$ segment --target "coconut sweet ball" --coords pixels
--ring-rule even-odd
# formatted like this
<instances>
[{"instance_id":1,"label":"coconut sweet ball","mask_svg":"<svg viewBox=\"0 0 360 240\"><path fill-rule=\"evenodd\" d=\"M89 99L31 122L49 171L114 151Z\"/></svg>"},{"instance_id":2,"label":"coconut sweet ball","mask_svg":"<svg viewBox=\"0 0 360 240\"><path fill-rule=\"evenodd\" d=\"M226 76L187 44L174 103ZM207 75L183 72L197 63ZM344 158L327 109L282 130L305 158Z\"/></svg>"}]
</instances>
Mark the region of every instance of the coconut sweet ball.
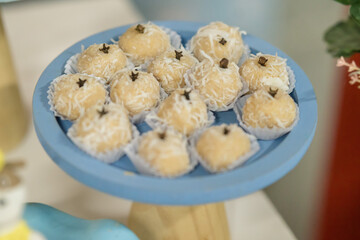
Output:
<instances>
[{"instance_id":1,"label":"coconut sweet ball","mask_svg":"<svg viewBox=\"0 0 360 240\"><path fill-rule=\"evenodd\" d=\"M188 52L183 49L178 50L170 49L157 57L153 62L151 62L148 68L148 72L151 72L157 79L160 83L164 90L168 93L172 93L175 89L185 87L184 76L185 72L195 65L199 61Z\"/></svg>"},{"instance_id":2,"label":"coconut sweet ball","mask_svg":"<svg viewBox=\"0 0 360 240\"><path fill-rule=\"evenodd\" d=\"M142 136L139 144L138 151L139 155L163 176L172 176L180 174L185 172L189 167L190 162L188 153L187 152L187 142L185 138L179 133L175 131L169 129L165 130L161 130L157 129L146 133Z\"/></svg>"},{"instance_id":3,"label":"coconut sweet ball","mask_svg":"<svg viewBox=\"0 0 360 240\"><path fill-rule=\"evenodd\" d=\"M90 109L73 124L71 132L72 132L72 138L82 145L98 153L104 153L118 149L129 143L132 138L132 129L126 109L122 105L111 103L109 105L97 106Z\"/></svg>"},{"instance_id":4,"label":"coconut sweet ball","mask_svg":"<svg viewBox=\"0 0 360 240\"><path fill-rule=\"evenodd\" d=\"M251 91L255 91L266 86L271 86L285 91L289 91L289 78L288 74L287 69L286 59L277 56L258 54L246 60L240 68L240 74L248 84Z\"/></svg>"},{"instance_id":5,"label":"coconut sweet ball","mask_svg":"<svg viewBox=\"0 0 360 240\"><path fill-rule=\"evenodd\" d=\"M105 103L107 92L102 82L96 78L81 74L70 74L61 76L57 81L52 84L53 90L53 99L52 99L54 107L57 113L69 120L75 120L83 114L85 110L95 105L102 105Z\"/></svg>"},{"instance_id":6,"label":"coconut sweet ball","mask_svg":"<svg viewBox=\"0 0 360 240\"><path fill-rule=\"evenodd\" d=\"M280 89L275 89L270 87L266 87L268 88L258 90L252 95L247 99L242 111L242 120L247 126L265 128L285 128L290 127L294 123L297 113L297 108L295 103L293 99L287 93Z\"/></svg>"},{"instance_id":7,"label":"coconut sweet ball","mask_svg":"<svg viewBox=\"0 0 360 240\"><path fill-rule=\"evenodd\" d=\"M193 86L200 94L205 100L211 110L216 110L227 106L234 101L239 94L243 87L240 76L238 71L239 69L237 65L233 62L229 63L229 62L225 57L221 61L217 62L211 61L213 60L206 59L195 66L191 71L189 75L189 78Z\"/></svg>"},{"instance_id":8,"label":"coconut sweet ball","mask_svg":"<svg viewBox=\"0 0 360 240\"><path fill-rule=\"evenodd\" d=\"M78 71L85 74L92 75L106 79L110 78L114 73L124 68L127 64L127 60L126 56L122 50L116 45L112 44L94 44L89 47L84 51L80 54L77 65Z\"/></svg>"},{"instance_id":9,"label":"coconut sweet ball","mask_svg":"<svg viewBox=\"0 0 360 240\"><path fill-rule=\"evenodd\" d=\"M238 63L243 53L244 46L241 34L238 28L229 26L221 22L213 22L203 27L198 30L196 34L191 40L191 50L197 58L201 61L205 59L206 55L214 59L214 61L219 61L223 58L226 58L233 62Z\"/></svg>"},{"instance_id":10,"label":"coconut sweet ball","mask_svg":"<svg viewBox=\"0 0 360 240\"><path fill-rule=\"evenodd\" d=\"M199 155L203 160L205 162L215 171L219 171L227 169L230 165L250 151L251 147L251 142L248 136L244 132L241 128L234 124L230 125L223 124L218 126L213 126L204 131L197 141L196 145L196 149Z\"/></svg>"},{"instance_id":11,"label":"coconut sweet ball","mask_svg":"<svg viewBox=\"0 0 360 240\"><path fill-rule=\"evenodd\" d=\"M119 37L119 45L122 50L129 55L134 64L139 65L147 61L152 59L161 54L170 48L170 40L168 35L159 27L151 23L145 24L140 24L130 27L123 35Z\"/></svg>"},{"instance_id":12,"label":"coconut sweet ball","mask_svg":"<svg viewBox=\"0 0 360 240\"><path fill-rule=\"evenodd\" d=\"M200 95L190 89L177 89L167 98L161 103L158 110L157 115L164 123L169 125L181 133L188 135L192 134L195 130L205 126L208 122L207 108L205 104Z\"/></svg>"},{"instance_id":13,"label":"coconut sweet ball","mask_svg":"<svg viewBox=\"0 0 360 240\"><path fill-rule=\"evenodd\" d=\"M117 73L111 78L111 83L110 96L112 101L116 103L122 103L126 108L131 116L135 115L148 110L156 106L160 99L160 87L158 82L152 74L135 70L125 70Z\"/></svg>"}]
</instances>

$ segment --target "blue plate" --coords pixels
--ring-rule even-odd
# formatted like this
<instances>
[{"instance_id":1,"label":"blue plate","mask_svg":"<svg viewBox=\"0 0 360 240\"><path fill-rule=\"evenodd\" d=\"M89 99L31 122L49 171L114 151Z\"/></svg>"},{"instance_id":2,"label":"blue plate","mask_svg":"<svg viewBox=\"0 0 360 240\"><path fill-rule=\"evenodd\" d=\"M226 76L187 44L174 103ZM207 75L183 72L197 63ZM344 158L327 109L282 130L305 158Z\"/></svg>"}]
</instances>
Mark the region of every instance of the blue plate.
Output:
<instances>
[{"instance_id":1,"label":"blue plate","mask_svg":"<svg viewBox=\"0 0 360 240\"><path fill-rule=\"evenodd\" d=\"M182 177L175 179L164 179L146 176L138 174L126 155L114 164L108 165L97 160L83 152L73 144L66 134L67 130L72 124L68 121L63 121L55 117L49 108L47 97L47 91L51 81L63 73L66 61L75 54L80 52L82 44L86 47L92 44L106 42L110 43L110 39L116 39L130 26L124 26L105 31L91 36L75 44L63 52L54 60L50 64L41 75L35 90L33 100L33 114L35 128L39 139L44 148L54 162L72 177L89 186L103 192L140 202L167 205L191 205L208 203L227 200L245 195L266 187L278 180L295 167L305 153L311 142L315 131L317 120L317 106L315 93L309 79L297 64L283 52L264 41L251 35L244 36L245 43L249 45L253 53L260 52L271 54L277 54L282 57L288 59L288 64L293 70L297 79L295 91L291 95L300 107L300 119L296 127L288 134L278 139L271 141L259 141L261 150L240 167L229 172L218 174L209 174L200 165L192 172ZM204 25L199 23L175 21L155 22L156 24L170 28L176 31L181 35L183 44L187 42L196 32L198 28ZM237 123L234 111L216 113L216 124L227 123ZM151 129L143 122L137 126L142 133Z\"/></svg>"}]
</instances>

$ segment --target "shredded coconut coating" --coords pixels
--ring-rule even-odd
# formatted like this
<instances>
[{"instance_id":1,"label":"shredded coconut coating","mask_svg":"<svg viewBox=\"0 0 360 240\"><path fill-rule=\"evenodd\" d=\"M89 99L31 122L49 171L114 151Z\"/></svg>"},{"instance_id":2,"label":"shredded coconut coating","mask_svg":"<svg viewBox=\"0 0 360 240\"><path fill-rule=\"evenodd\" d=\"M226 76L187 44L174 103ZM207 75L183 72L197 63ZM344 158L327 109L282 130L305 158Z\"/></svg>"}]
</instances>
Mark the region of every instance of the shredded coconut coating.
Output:
<instances>
[{"instance_id":1,"label":"shredded coconut coating","mask_svg":"<svg viewBox=\"0 0 360 240\"><path fill-rule=\"evenodd\" d=\"M296 117L297 111L296 105L293 99L285 92L280 89L278 91L274 98L268 92L269 88L258 90L251 96L247 99L243 109L242 119L245 124L252 127L268 128L272 128L276 127L281 128L286 128L292 125Z\"/></svg>"},{"instance_id":2,"label":"shredded coconut coating","mask_svg":"<svg viewBox=\"0 0 360 240\"><path fill-rule=\"evenodd\" d=\"M86 75L78 74L71 74L69 75L64 75L54 84L53 101L54 107L58 114L62 115L65 118L71 120L75 120L81 116L87 109L95 105L103 105L106 99L107 92L103 84L98 80L92 77ZM86 81L81 88L78 84L79 79Z\"/></svg>"},{"instance_id":3,"label":"shredded coconut coating","mask_svg":"<svg viewBox=\"0 0 360 240\"><path fill-rule=\"evenodd\" d=\"M228 68L221 68L217 62L216 63L210 59L205 59L205 60L196 65L192 69L189 74L189 79L192 85L200 94L205 100L205 101L213 111L214 110L224 107L228 105L234 101L243 87L240 76L238 71L239 69L237 65L233 62L229 63Z\"/></svg>"},{"instance_id":4,"label":"shredded coconut coating","mask_svg":"<svg viewBox=\"0 0 360 240\"><path fill-rule=\"evenodd\" d=\"M83 51L79 57L77 65L78 71L85 74L92 75L106 79L110 78L114 73L124 68L127 64L127 60L126 56L122 50L116 45L112 44L105 44L106 47L109 47L108 52L109 53L105 53L99 50L103 48L103 44L95 44L90 46L84 51Z\"/></svg>"},{"instance_id":5,"label":"shredded coconut coating","mask_svg":"<svg viewBox=\"0 0 360 240\"><path fill-rule=\"evenodd\" d=\"M149 110L156 106L160 100L160 86L158 82L154 76L150 73L143 72L134 70L130 70L126 69L117 73L111 78L110 89L110 97L113 102L123 104L128 111L131 116L141 113L141 112ZM131 78L131 73L138 74L137 79L133 81Z\"/></svg>"},{"instance_id":6,"label":"shredded coconut coating","mask_svg":"<svg viewBox=\"0 0 360 240\"><path fill-rule=\"evenodd\" d=\"M157 116L165 123L171 126L178 131L186 135L191 135L195 130L205 126L208 122L207 108L206 105L199 94L194 91L189 92L189 96L190 100L187 100L183 93L186 91L190 91L190 89L177 89L166 99L160 104Z\"/></svg>"},{"instance_id":7,"label":"shredded coconut coating","mask_svg":"<svg viewBox=\"0 0 360 240\"><path fill-rule=\"evenodd\" d=\"M213 22L203 27L198 30L195 36L191 39L191 43L190 47L196 58L197 58L201 61L210 56L214 61L219 61L223 58L227 58L231 61L238 63L243 53L244 47L243 41L239 29L235 27L231 27L221 22ZM226 42L225 44L220 43L223 37Z\"/></svg>"},{"instance_id":8,"label":"shredded coconut coating","mask_svg":"<svg viewBox=\"0 0 360 240\"><path fill-rule=\"evenodd\" d=\"M287 60L277 56L269 55L258 53L256 56L254 55L250 58L246 60L240 68L240 74L243 78L248 84L251 91L255 91L266 86L270 86L278 88L288 92L289 88L289 78L288 73L286 68L287 66L286 62ZM266 57L267 61L264 66L258 63L260 57Z\"/></svg>"},{"instance_id":9,"label":"shredded coconut coating","mask_svg":"<svg viewBox=\"0 0 360 240\"><path fill-rule=\"evenodd\" d=\"M199 61L183 48L176 51L180 52L183 56L178 60L175 53L175 49L171 49L158 56L155 60L151 62L147 70L152 73L157 79L160 83L162 87L168 94L179 88L185 87L184 75L186 72L188 70L195 65Z\"/></svg>"},{"instance_id":10,"label":"shredded coconut coating","mask_svg":"<svg viewBox=\"0 0 360 240\"><path fill-rule=\"evenodd\" d=\"M126 109L121 105L113 103L101 107L97 106L90 109L73 124L75 138L83 145L99 153L105 153L119 148L129 143L132 137L131 124ZM108 113L101 116L100 112L104 110Z\"/></svg>"},{"instance_id":11,"label":"shredded coconut coating","mask_svg":"<svg viewBox=\"0 0 360 240\"><path fill-rule=\"evenodd\" d=\"M139 65L144 63L154 58L164 52L171 47L170 40L168 35L160 28L154 24L150 23L145 24L141 24L144 28L144 33L139 33L136 29L136 25L129 28L123 35L119 37L119 47L130 57L134 64Z\"/></svg>"},{"instance_id":12,"label":"shredded coconut coating","mask_svg":"<svg viewBox=\"0 0 360 240\"><path fill-rule=\"evenodd\" d=\"M151 166L162 174L168 176L176 175L184 171L189 168L190 161L186 146L187 146L186 140L181 134L176 132L169 129L165 130L158 129L153 131L148 132L143 135L140 141L138 149L139 155Z\"/></svg>"},{"instance_id":13,"label":"shredded coconut coating","mask_svg":"<svg viewBox=\"0 0 360 240\"><path fill-rule=\"evenodd\" d=\"M241 128L234 124L230 125L223 124L218 126L213 126L204 131L198 140L196 144L196 148L198 153L207 164L217 171L219 171L226 168L242 156L249 152L251 148L251 142L248 136L244 132Z\"/></svg>"}]
</instances>

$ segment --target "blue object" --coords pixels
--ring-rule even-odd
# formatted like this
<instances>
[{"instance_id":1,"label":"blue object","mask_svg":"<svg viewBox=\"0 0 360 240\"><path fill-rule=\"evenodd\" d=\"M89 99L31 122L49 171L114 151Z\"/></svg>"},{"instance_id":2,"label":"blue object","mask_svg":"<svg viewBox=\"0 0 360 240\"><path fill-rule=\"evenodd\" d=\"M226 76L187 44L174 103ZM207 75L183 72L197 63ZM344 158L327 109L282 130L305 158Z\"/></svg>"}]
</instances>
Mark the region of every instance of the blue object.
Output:
<instances>
[{"instance_id":1,"label":"blue object","mask_svg":"<svg viewBox=\"0 0 360 240\"><path fill-rule=\"evenodd\" d=\"M43 204L33 203L28 203L24 213L24 218L31 229L40 233L49 240L139 240L136 235L123 225L113 220L87 220L79 219Z\"/></svg>"},{"instance_id":2,"label":"blue object","mask_svg":"<svg viewBox=\"0 0 360 240\"><path fill-rule=\"evenodd\" d=\"M89 186L103 192L140 202L167 205L191 205L208 203L227 200L245 195L261 189L277 181L296 166L303 156L311 143L315 131L317 120L317 106L315 94L308 78L298 65L284 53L263 40L250 35L243 36L245 43L249 45L253 53L260 51L269 54L277 54L282 57L288 59L288 64L293 70L297 80L295 89L292 96L299 106L300 112L300 120L293 130L288 134L278 139L271 141L259 141L261 150L238 168L224 173L216 174L210 174L200 166L190 173L177 179L164 179L146 176L138 174L126 155L112 165L103 163L88 155L75 146L66 135L67 129L71 126L71 122L55 118L49 107L47 97L47 91L51 81L63 73L65 62L75 54L81 52L81 45L87 46L96 43L110 42L111 38L115 39L125 31L130 26L124 26L105 31L89 37L73 45L58 56L45 70L38 81L33 98L33 115L35 128L39 139L44 148L54 162L72 177ZM183 44L187 42L203 24L191 22L168 21L155 23L175 30L181 35ZM230 111L216 113L216 124L227 123L237 123L234 111ZM143 122L136 127L143 133L151 129Z\"/></svg>"}]
</instances>

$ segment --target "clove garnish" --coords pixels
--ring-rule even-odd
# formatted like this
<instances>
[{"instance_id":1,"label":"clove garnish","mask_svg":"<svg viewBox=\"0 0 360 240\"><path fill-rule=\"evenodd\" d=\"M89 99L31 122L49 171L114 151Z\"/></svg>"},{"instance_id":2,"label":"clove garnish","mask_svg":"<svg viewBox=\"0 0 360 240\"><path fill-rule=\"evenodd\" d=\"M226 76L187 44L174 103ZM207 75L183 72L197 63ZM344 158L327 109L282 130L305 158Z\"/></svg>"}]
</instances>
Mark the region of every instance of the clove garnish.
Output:
<instances>
[{"instance_id":1,"label":"clove garnish","mask_svg":"<svg viewBox=\"0 0 360 240\"><path fill-rule=\"evenodd\" d=\"M166 137L166 131L163 132L158 134L159 138L162 140L164 140Z\"/></svg>"},{"instance_id":2,"label":"clove garnish","mask_svg":"<svg viewBox=\"0 0 360 240\"><path fill-rule=\"evenodd\" d=\"M103 43L103 48L100 48L99 50L106 54L110 53L109 52L109 48L111 47L107 46L107 48L105 43Z\"/></svg>"},{"instance_id":3,"label":"clove garnish","mask_svg":"<svg viewBox=\"0 0 360 240\"><path fill-rule=\"evenodd\" d=\"M226 126L225 125L223 132L224 135L227 135L230 131L230 129Z\"/></svg>"},{"instance_id":4,"label":"clove garnish","mask_svg":"<svg viewBox=\"0 0 360 240\"><path fill-rule=\"evenodd\" d=\"M83 79L79 78L78 82L76 82L79 86L79 88L83 87L85 83L87 80L86 79L82 80Z\"/></svg>"},{"instance_id":5,"label":"clove garnish","mask_svg":"<svg viewBox=\"0 0 360 240\"><path fill-rule=\"evenodd\" d=\"M258 62L261 66L266 66L266 61L267 63L268 59L262 56L260 56Z\"/></svg>"},{"instance_id":6,"label":"clove garnish","mask_svg":"<svg viewBox=\"0 0 360 240\"><path fill-rule=\"evenodd\" d=\"M182 59L180 58L183 57L182 51L179 51L175 50L175 54L176 54L175 58L178 60Z\"/></svg>"},{"instance_id":7,"label":"clove garnish","mask_svg":"<svg viewBox=\"0 0 360 240\"><path fill-rule=\"evenodd\" d=\"M145 27L143 25L139 24L138 24L135 29L136 31L140 33L144 33Z\"/></svg>"},{"instance_id":8,"label":"clove garnish","mask_svg":"<svg viewBox=\"0 0 360 240\"><path fill-rule=\"evenodd\" d=\"M223 38L220 38L222 39L218 42L223 45L224 45L228 42Z\"/></svg>"},{"instance_id":9,"label":"clove garnish","mask_svg":"<svg viewBox=\"0 0 360 240\"><path fill-rule=\"evenodd\" d=\"M185 95L186 100L190 100L190 96L191 90L187 91L186 89L183 94L184 97Z\"/></svg>"},{"instance_id":10,"label":"clove garnish","mask_svg":"<svg viewBox=\"0 0 360 240\"><path fill-rule=\"evenodd\" d=\"M226 58L222 58L219 65L220 65L221 68L226 68L224 69L228 68L229 60Z\"/></svg>"},{"instance_id":11,"label":"clove garnish","mask_svg":"<svg viewBox=\"0 0 360 240\"><path fill-rule=\"evenodd\" d=\"M278 91L277 87L276 89L272 89L270 86L268 93L274 98L276 95Z\"/></svg>"},{"instance_id":12,"label":"clove garnish","mask_svg":"<svg viewBox=\"0 0 360 240\"><path fill-rule=\"evenodd\" d=\"M101 118L109 112L105 110L105 107L103 107L101 111L98 110L97 112L99 113L99 117Z\"/></svg>"},{"instance_id":13,"label":"clove garnish","mask_svg":"<svg viewBox=\"0 0 360 240\"><path fill-rule=\"evenodd\" d=\"M132 70L130 77L132 80L133 81L135 81L138 77L139 73L134 73Z\"/></svg>"}]
</instances>

